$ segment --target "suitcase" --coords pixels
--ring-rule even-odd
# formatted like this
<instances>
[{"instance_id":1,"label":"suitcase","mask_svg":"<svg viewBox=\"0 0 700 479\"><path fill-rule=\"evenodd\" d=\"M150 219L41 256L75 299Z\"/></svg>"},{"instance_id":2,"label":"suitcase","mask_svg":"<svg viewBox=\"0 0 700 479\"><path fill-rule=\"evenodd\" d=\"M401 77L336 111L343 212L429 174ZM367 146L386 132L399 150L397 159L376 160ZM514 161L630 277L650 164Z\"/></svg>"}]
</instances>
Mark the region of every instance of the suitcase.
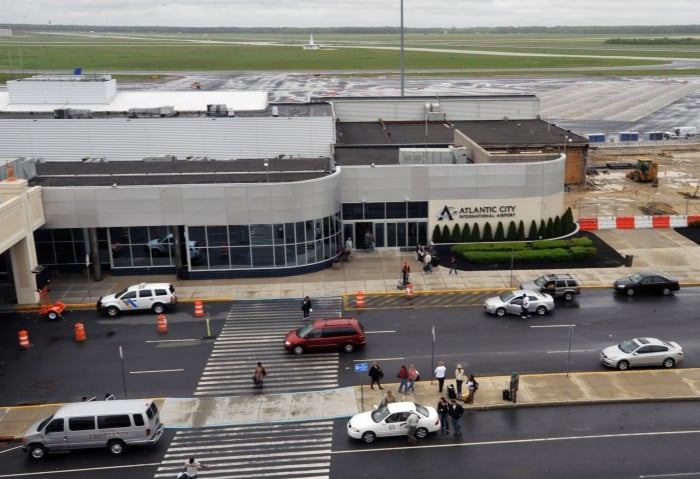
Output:
<instances>
[{"instance_id":1,"label":"suitcase","mask_svg":"<svg viewBox=\"0 0 700 479\"><path fill-rule=\"evenodd\" d=\"M447 390L448 395L448 399L457 399L457 396L456 391L454 385L448 385Z\"/></svg>"},{"instance_id":2,"label":"suitcase","mask_svg":"<svg viewBox=\"0 0 700 479\"><path fill-rule=\"evenodd\" d=\"M506 401L512 401L511 394L509 389L503 389L502 394L503 400Z\"/></svg>"},{"instance_id":3,"label":"suitcase","mask_svg":"<svg viewBox=\"0 0 700 479\"><path fill-rule=\"evenodd\" d=\"M466 389L462 394L461 400L466 403L467 402L469 402L470 396L471 395L469 389Z\"/></svg>"}]
</instances>

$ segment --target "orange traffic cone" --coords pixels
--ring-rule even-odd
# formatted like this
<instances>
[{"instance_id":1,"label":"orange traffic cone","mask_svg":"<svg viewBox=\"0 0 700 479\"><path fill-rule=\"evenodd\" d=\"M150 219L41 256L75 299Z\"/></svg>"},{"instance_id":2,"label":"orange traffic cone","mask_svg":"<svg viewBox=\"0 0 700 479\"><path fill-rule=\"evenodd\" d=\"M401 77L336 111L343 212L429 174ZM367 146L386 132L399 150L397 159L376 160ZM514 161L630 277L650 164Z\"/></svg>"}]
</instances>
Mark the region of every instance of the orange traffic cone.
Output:
<instances>
[{"instance_id":1,"label":"orange traffic cone","mask_svg":"<svg viewBox=\"0 0 700 479\"><path fill-rule=\"evenodd\" d=\"M355 303L356 307L361 308L363 308L365 305L364 297L364 293L360 291L356 293Z\"/></svg>"},{"instance_id":2,"label":"orange traffic cone","mask_svg":"<svg viewBox=\"0 0 700 479\"><path fill-rule=\"evenodd\" d=\"M167 333L168 329L167 320L165 315L162 314L157 317L157 329L159 333Z\"/></svg>"},{"instance_id":3,"label":"orange traffic cone","mask_svg":"<svg viewBox=\"0 0 700 479\"><path fill-rule=\"evenodd\" d=\"M204 316L204 312L203 303L201 300L196 300L194 303L194 316L196 317L200 317Z\"/></svg>"},{"instance_id":4,"label":"orange traffic cone","mask_svg":"<svg viewBox=\"0 0 700 479\"><path fill-rule=\"evenodd\" d=\"M76 322L74 329L75 337L75 341L80 342L84 341L87 339L83 323L78 322L77 324Z\"/></svg>"},{"instance_id":5,"label":"orange traffic cone","mask_svg":"<svg viewBox=\"0 0 700 479\"><path fill-rule=\"evenodd\" d=\"M24 349L28 349L30 347L30 343L28 335L28 333L26 330L22 330L18 332L19 340L19 344L20 348Z\"/></svg>"}]
</instances>

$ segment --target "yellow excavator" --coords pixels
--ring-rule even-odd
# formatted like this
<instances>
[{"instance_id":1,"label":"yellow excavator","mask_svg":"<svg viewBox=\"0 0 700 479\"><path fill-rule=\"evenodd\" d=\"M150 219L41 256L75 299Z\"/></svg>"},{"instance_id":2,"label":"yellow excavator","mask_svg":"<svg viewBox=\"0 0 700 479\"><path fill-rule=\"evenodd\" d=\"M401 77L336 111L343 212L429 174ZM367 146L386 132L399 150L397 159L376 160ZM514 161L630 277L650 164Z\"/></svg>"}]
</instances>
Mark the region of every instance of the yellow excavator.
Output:
<instances>
[{"instance_id":1,"label":"yellow excavator","mask_svg":"<svg viewBox=\"0 0 700 479\"><path fill-rule=\"evenodd\" d=\"M627 177L636 182L646 183L651 182L653 186L658 186L658 163L651 160L637 160L636 167L631 171L627 173Z\"/></svg>"}]
</instances>

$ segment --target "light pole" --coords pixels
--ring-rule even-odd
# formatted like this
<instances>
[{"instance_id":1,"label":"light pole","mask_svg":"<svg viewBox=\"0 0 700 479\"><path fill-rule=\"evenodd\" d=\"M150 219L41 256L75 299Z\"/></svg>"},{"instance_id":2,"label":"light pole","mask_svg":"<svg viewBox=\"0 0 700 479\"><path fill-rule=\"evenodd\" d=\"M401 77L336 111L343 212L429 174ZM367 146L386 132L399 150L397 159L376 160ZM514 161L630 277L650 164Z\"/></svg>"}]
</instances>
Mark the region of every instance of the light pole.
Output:
<instances>
[{"instance_id":1,"label":"light pole","mask_svg":"<svg viewBox=\"0 0 700 479\"><path fill-rule=\"evenodd\" d=\"M401 87L401 97L405 96L404 95L404 13L403 0L401 0L400 3L400 67L401 73L400 71L401 81L400 79Z\"/></svg>"},{"instance_id":2,"label":"light pole","mask_svg":"<svg viewBox=\"0 0 700 479\"><path fill-rule=\"evenodd\" d=\"M266 173L266 182L269 183L269 162L266 158L264 161L264 165Z\"/></svg>"}]
</instances>

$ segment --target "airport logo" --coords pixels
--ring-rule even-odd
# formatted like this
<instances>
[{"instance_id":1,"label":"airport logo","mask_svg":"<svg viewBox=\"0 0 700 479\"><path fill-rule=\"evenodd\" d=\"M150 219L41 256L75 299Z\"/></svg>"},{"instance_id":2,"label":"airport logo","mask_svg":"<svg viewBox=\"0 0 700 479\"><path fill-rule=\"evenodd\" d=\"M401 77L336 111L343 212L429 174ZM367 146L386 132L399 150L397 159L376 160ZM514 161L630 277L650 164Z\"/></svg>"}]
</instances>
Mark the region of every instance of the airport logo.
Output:
<instances>
[{"instance_id":1,"label":"airport logo","mask_svg":"<svg viewBox=\"0 0 700 479\"><path fill-rule=\"evenodd\" d=\"M442 221L446 219L449 221L454 221L454 217L457 213L457 209L451 206L445 205L441 211L437 214L437 219L438 221Z\"/></svg>"}]
</instances>

